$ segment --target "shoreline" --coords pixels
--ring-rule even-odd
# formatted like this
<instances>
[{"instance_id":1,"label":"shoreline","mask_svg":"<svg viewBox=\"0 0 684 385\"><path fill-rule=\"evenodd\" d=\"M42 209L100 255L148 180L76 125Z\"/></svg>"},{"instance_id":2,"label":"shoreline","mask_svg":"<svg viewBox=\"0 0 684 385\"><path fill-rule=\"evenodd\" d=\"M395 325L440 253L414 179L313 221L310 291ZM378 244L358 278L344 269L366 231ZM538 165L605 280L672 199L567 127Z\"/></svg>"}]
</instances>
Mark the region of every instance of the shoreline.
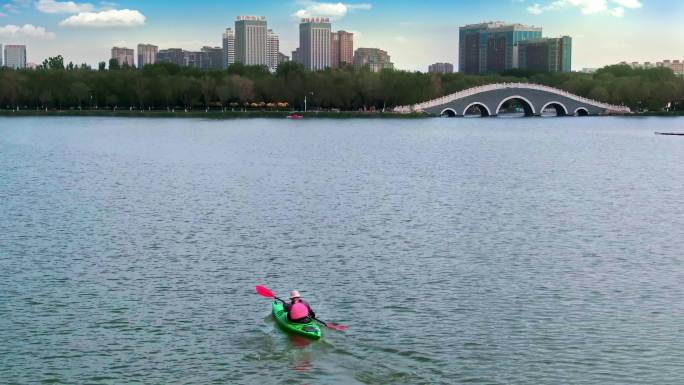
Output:
<instances>
[{"instance_id":1,"label":"shoreline","mask_svg":"<svg viewBox=\"0 0 684 385\"><path fill-rule=\"evenodd\" d=\"M348 119L356 118L375 119L419 119L432 117L431 115L414 113L410 114L402 114L390 112L330 112L326 111L318 112L278 111L228 111L224 112L216 110L210 111L199 110L185 112L181 110L173 112L169 111L121 110L116 111L108 110L52 110L48 111L24 110L17 111L11 110L0 110L0 117L57 117L61 116L70 117L115 117L148 118L187 118L221 120L255 118L271 118L284 119L291 114L299 114L307 118Z\"/></svg>"},{"instance_id":2,"label":"shoreline","mask_svg":"<svg viewBox=\"0 0 684 385\"><path fill-rule=\"evenodd\" d=\"M0 117L109 117L132 118L172 118L224 120L258 118L283 119L292 114L299 114L309 119L423 119L440 117L422 113L414 113L404 114L392 112L369 112L353 111L335 112L325 111L311 112L289 111L228 111L224 112L217 110L207 112L203 110L186 111L177 111L173 112L161 110L119 110L115 111L107 110L24 110L19 111L0 109ZM676 111L674 112L647 112L624 115L603 115L606 116L635 117L679 117L684 116L684 111Z\"/></svg>"}]
</instances>

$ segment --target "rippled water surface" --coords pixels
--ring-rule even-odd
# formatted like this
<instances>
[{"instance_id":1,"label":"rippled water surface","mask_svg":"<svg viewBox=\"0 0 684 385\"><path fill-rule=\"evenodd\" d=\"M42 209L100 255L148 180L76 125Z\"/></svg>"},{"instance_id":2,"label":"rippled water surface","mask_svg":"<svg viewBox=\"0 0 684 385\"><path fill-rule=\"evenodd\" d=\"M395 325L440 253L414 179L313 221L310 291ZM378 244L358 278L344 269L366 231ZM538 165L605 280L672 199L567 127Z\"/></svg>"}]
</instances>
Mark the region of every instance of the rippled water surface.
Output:
<instances>
[{"instance_id":1,"label":"rippled water surface","mask_svg":"<svg viewBox=\"0 0 684 385\"><path fill-rule=\"evenodd\" d=\"M245 384L684 384L684 138L654 136L653 131L684 131L684 119L585 118L378 120L239 120L223 121L140 119L48 118L0 118L0 383L187 384L192 383ZM322 341L311 343L286 336L269 317L270 301L254 294L254 285L264 284L284 296L294 287L300 290L322 319L350 325L346 333L327 331Z\"/></svg>"}]
</instances>

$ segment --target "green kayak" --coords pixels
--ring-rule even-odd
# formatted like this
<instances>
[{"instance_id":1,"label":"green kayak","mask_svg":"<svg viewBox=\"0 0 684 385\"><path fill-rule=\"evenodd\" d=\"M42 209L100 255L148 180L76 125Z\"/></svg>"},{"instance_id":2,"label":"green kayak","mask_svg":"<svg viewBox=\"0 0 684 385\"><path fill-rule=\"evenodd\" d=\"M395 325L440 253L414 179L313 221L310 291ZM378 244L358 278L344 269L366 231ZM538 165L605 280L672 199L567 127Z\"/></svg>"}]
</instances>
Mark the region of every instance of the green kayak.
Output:
<instances>
[{"instance_id":1,"label":"green kayak","mask_svg":"<svg viewBox=\"0 0 684 385\"><path fill-rule=\"evenodd\" d=\"M322 335L320 326L314 321L307 323L294 323L289 321L287 317L287 313L284 309L283 304L279 301L275 301L272 306L272 312L276 321L281 328L290 333L299 335L316 340L320 339Z\"/></svg>"}]
</instances>

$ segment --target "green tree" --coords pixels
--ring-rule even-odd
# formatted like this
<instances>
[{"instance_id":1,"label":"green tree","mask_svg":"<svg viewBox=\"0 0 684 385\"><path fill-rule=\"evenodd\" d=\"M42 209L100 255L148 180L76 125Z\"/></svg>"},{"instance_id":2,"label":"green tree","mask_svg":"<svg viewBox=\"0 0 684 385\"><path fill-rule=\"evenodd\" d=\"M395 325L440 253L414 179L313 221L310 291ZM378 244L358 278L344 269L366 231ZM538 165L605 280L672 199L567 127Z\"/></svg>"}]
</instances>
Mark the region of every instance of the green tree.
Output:
<instances>
[{"instance_id":1,"label":"green tree","mask_svg":"<svg viewBox=\"0 0 684 385\"><path fill-rule=\"evenodd\" d=\"M86 65L78 67L70 63L64 68L64 59L59 55L45 60L38 70L0 69L0 106L7 108L40 108L46 106L61 108L79 108L92 97L94 107L107 106L114 108L174 108L181 106L192 108L202 105L207 108L218 102L223 106L236 106L252 103L262 106L267 103L286 102L292 107L302 109L306 95L310 107L328 109L359 110L380 110L427 100L483 84L506 82L529 82L549 85L583 96L614 104L624 104L636 110L684 109L684 79L666 68L634 69L628 66L608 66L591 75L580 73L549 73L517 70L499 74L470 75L461 73L439 74L386 70L378 73L365 69L357 70L352 67L308 73L299 63L283 63L274 75L262 66L233 65L227 71L205 71L177 66L167 63L146 66L142 70L121 69L115 61L110 62L110 71L106 71L106 63L100 63L96 72Z\"/></svg>"},{"instance_id":2,"label":"green tree","mask_svg":"<svg viewBox=\"0 0 684 385\"><path fill-rule=\"evenodd\" d=\"M42 107L46 109L50 108L52 104L53 100L53 97L51 92L49 89L45 89L40 93L39 98Z\"/></svg>"},{"instance_id":3,"label":"green tree","mask_svg":"<svg viewBox=\"0 0 684 385\"><path fill-rule=\"evenodd\" d=\"M110 59L109 62L109 70L120 70L121 68L121 66L119 64L117 59Z\"/></svg>"},{"instance_id":4,"label":"green tree","mask_svg":"<svg viewBox=\"0 0 684 385\"><path fill-rule=\"evenodd\" d=\"M176 79L176 85L180 99L183 105L186 110L192 108L199 98L200 94L200 90L199 83L194 77L184 76Z\"/></svg>"},{"instance_id":5,"label":"green tree","mask_svg":"<svg viewBox=\"0 0 684 385\"><path fill-rule=\"evenodd\" d=\"M216 88L216 93L219 100L224 109L228 104L234 97L230 83L230 78L225 77Z\"/></svg>"},{"instance_id":6,"label":"green tree","mask_svg":"<svg viewBox=\"0 0 684 385\"><path fill-rule=\"evenodd\" d=\"M239 75L232 75L229 79L232 94L237 96L238 100L243 103L250 102L254 98L253 91L253 82L249 79L243 77Z\"/></svg>"},{"instance_id":7,"label":"green tree","mask_svg":"<svg viewBox=\"0 0 684 385\"><path fill-rule=\"evenodd\" d=\"M79 109L82 109L82 105L84 101L88 100L90 96L90 89L83 81L79 81L71 84L71 90L72 94L77 102Z\"/></svg>"},{"instance_id":8,"label":"green tree","mask_svg":"<svg viewBox=\"0 0 684 385\"><path fill-rule=\"evenodd\" d=\"M149 84L148 86L149 81L145 78L140 76L135 79L135 93L139 108L144 109L147 102L147 98L149 94Z\"/></svg>"},{"instance_id":9,"label":"green tree","mask_svg":"<svg viewBox=\"0 0 684 385\"><path fill-rule=\"evenodd\" d=\"M62 55L58 55L55 57L49 57L46 61L46 63L44 60L44 65L46 64L46 69L53 70L65 70L64 59Z\"/></svg>"},{"instance_id":10,"label":"green tree","mask_svg":"<svg viewBox=\"0 0 684 385\"><path fill-rule=\"evenodd\" d=\"M27 79L20 72L14 71L4 71L2 74L0 88L3 98L9 102L10 107L17 109L19 108L19 102L22 90Z\"/></svg>"},{"instance_id":11,"label":"green tree","mask_svg":"<svg viewBox=\"0 0 684 385\"><path fill-rule=\"evenodd\" d=\"M200 81L200 88L205 108L208 109L213 97L216 92L216 81L211 77L205 75Z\"/></svg>"}]
</instances>

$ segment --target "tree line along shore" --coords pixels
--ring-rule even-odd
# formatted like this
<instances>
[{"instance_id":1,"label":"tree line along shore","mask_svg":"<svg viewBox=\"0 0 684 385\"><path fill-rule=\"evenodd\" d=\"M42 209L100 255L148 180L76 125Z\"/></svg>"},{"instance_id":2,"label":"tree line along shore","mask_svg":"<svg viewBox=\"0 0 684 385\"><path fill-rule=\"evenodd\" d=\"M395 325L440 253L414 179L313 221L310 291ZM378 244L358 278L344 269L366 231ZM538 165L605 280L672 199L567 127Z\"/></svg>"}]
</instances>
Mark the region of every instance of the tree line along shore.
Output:
<instances>
[{"instance_id":1,"label":"tree line along shore","mask_svg":"<svg viewBox=\"0 0 684 385\"><path fill-rule=\"evenodd\" d=\"M681 114L684 110L684 78L676 75L669 68L636 69L623 65L606 66L592 74L578 73L545 73L523 70L511 70L501 74L473 75L459 73L441 74L386 70L377 73L364 69L355 71L352 67L307 73L298 63L283 63L274 74L264 67L237 64L224 71L205 71L166 64L147 65L142 70L133 68L94 69L84 66L64 65L61 56L47 60L36 70L0 69L0 107L5 110L34 111L76 111L80 113L101 114L136 110L162 113L155 116L178 116L180 112L249 113L255 116L279 116L278 112L301 111L305 109L331 113L350 112L345 116L372 115L368 112L389 112L394 106L418 103L479 85L508 82L528 82L552 86L582 96L616 105L626 105L634 111L655 114Z\"/></svg>"}]
</instances>

